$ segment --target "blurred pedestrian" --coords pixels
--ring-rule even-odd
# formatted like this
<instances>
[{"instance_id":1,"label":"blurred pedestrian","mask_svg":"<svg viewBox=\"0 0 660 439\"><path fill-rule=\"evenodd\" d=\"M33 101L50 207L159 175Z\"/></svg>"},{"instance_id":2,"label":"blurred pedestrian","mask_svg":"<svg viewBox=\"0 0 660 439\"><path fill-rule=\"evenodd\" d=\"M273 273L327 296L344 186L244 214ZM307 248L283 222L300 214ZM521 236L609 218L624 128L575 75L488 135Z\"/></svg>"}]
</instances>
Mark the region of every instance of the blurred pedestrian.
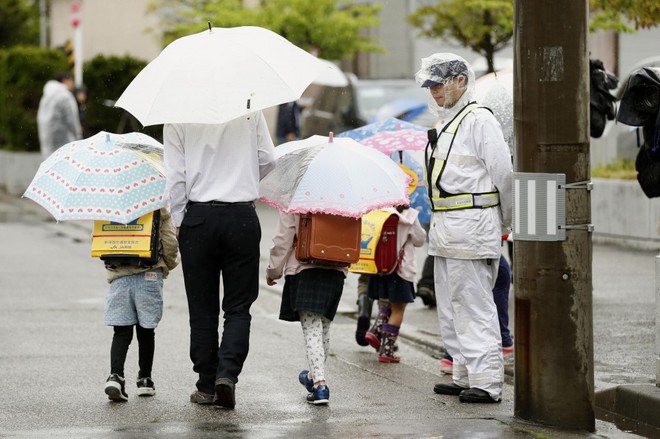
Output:
<instances>
[{"instance_id":1,"label":"blurred pedestrian","mask_svg":"<svg viewBox=\"0 0 660 439\"><path fill-rule=\"evenodd\" d=\"M377 358L379 362L398 363L400 358L395 352L395 345L403 320L406 307L408 303L413 303L415 298L414 281L417 274L415 248L422 246L425 242L426 234L418 219L419 212L406 206L399 206L395 208L382 209L399 217L397 228L397 246L399 258L394 271L386 275L370 275L368 286L368 295L371 300L387 301L380 304L378 316L374 324L365 337L371 346L377 350Z\"/></svg>"},{"instance_id":2,"label":"blurred pedestrian","mask_svg":"<svg viewBox=\"0 0 660 439\"><path fill-rule=\"evenodd\" d=\"M266 271L267 285L276 285L276 280L285 275L279 319L287 321L300 321L305 342L306 353L309 369L299 372L299 381L306 389L308 393L306 399L309 404L324 405L329 403L330 392L326 382L325 365L329 353L330 341L329 333L331 324L335 316L341 297L345 278L348 271L347 267L325 266L321 263L309 264L298 261L295 255L295 241L299 233L299 215L280 213L277 232L273 238L273 246L270 251L269 263Z\"/></svg>"},{"instance_id":3,"label":"blurred pedestrian","mask_svg":"<svg viewBox=\"0 0 660 439\"><path fill-rule=\"evenodd\" d=\"M154 266L144 265L135 259L123 264L105 263L107 279L110 284L106 297L104 316L105 324L113 327L114 333L111 346L110 359L111 372L105 384L105 392L110 400L117 402L128 401L128 395L125 388L124 365L135 327L139 348L138 356L139 370L136 383L138 396L154 396L155 386L152 377L152 370L155 346L155 330L162 316L163 310L163 301L162 297L163 279L167 278L170 271L178 265L178 245L170 214L165 208L161 208L158 234L159 238L159 258Z\"/></svg>"},{"instance_id":4,"label":"blurred pedestrian","mask_svg":"<svg viewBox=\"0 0 660 439\"><path fill-rule=\"evenodd\" d=\"M300 117L301 111L297 101L281 104L280 103L278 110L276 134L279 145L280 144L298 139L300 135Z\"/></svg>"},{"instance_id":5,"label":"blurred pedestrian","mask_svg":"<svg viewBox=\"0 0 660 439\"><path fill-rule=\"evenodd\" d=\"M68 143L82 138L82 132L76 99L71 92L74 85L72 74L68 72L60 72L55 75L54 79L47 81L44 87L37 114L37 125L41 152L44 160L60 147Z\"/></svg>"},{"instance_id":6,"label":"blurred pedestrian","mask_svg":"<svg viewBox=\"0 0 660 439\"><path fill-rule=\"evenodd\" d=\"M274 147L262 112L256 112L221 124L164 124L165 171L173 221L177 228L191 328L190 353L194 371L198 374L197 389L190 396L191 403L213 404L230 409L235 408L235 386L249 350L251 306L258 296L261 228L253 201L259 197L259 181L275 167ZM218 346L220 307L223 312L224 326L221 341ZM223 298L220 306L220 278L223 282Z\"/></svg>"},{"instance_id":7,"label":"blurred pedestrian","mask_svg":"<svg viewBox=\"0 0 660 439\"><path fill-rule=\"evenodd\" d=\"M74 87L73 92L75 98L77 103L80 123L81 127L82 134L82 138L86 138L90 136L88 129L87 122L87 110L86 106L87 98L87 88L83 86L79 87Z\"/></svg>"},{"instance_id":8,"label":"blurred pedestrian","mask_svg":"<svg viewBox=\"0 0 660 439\"><path fill-rule=\"evenodd\" d=\"M474 102L475 88L474 72L463 58L451 53L437 53L423 59L415 80L422 86L429 89L429 109L440 118L434 130L429 132L430 145L427 149L427 171L433 215L429 235L429 254L434 256L434 279L440 330L446 350L453 358L452 384L439 383L433 388L436 393L459 396L460 402L473 403L500 402L504 372L501 337L493 293L500 257L502 228L510 225L512 201L512 167L509 149L499 124L491 112Z\"/></svg>"}]
</instances>

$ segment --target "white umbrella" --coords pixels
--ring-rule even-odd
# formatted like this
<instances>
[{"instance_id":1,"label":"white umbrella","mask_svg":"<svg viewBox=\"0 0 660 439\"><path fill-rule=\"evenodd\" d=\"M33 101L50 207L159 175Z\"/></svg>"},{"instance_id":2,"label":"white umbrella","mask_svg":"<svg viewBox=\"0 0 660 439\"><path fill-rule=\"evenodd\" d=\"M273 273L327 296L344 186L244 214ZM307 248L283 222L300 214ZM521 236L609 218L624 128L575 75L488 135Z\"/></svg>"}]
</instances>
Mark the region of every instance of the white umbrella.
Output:
<instances>
[{"instance_id":1,"label":"white umbrella","mask_svg":"<svg viewBox=\"0 0 660 439\"><path fill-rule=\"evenodd\" d=\"M496 118L501 125L504 137L508 144L510 149L513 150L513 69L508 69L485 75L476 80L476 101L481 104L491 109Z\"/></svg>"},{"instance_id":2,"label":"white umbrella","mask_svg":"<svg viewBox=\"0 0 660 439\"><path fill-rule=\"evenodd\" d=\"M231 28L211 28L202 32L177 39L168 46L135 77L114 105L128 111L145 126L167 123L222 123L255 111L298 99L307 87L327 66L314 56L294 45L276 33L260 27L247 26Z\"/></svg>"},{"instance_id":3,"label":"white umbrella","mask_svg":"<svg viewBox=\"0 0 660 439\"><path fill-rule=\"evenodd\" d=\"M319 59L324 65L324 67L321 71L320 75L313 80L313 83L333 87L344 87L350 84L346 75L339 66L327 60Z\"/></svg>"},{"instance_id":4,"label":"white umbrella","mask_svg":"<svg viewBox=\"0 0 660 439\"><path fill-rule=\"evenodd\" d=\"M367 212L385 207L408 204L409 200L408 188L411 178L393 161L387 156L371 148L364 146L349 138L335 138L316 135L303 140L289 142L276 148L277 166L260 183L260 199L286 213L325 213L358 218Z\"/></svg>"}]
</instances>

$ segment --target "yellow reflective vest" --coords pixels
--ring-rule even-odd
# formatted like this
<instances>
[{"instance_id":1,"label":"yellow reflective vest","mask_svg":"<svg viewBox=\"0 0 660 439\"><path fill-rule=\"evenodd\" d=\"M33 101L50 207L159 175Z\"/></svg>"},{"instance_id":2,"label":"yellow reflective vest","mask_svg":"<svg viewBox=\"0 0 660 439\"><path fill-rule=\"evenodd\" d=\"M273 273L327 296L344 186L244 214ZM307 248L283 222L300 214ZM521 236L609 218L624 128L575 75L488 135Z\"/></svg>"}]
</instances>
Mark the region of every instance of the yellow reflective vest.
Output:
<instances>
[{"instance_id":1,"label":"yellow reflective vest","mask_svg":"<svg viewBox=\"0 0 660 439\"><path fill-rule=\"evenodd\" d=\"M428 187L431 188L430 192L432 211L443 211L476 208L484 208L493 207L499 205L499 192L451 194L443 190L441 186L441 178L448 158L455 139L456 133L463 119L471 112L478 108L485 108L474 102L467 105L448 123L444 127L438 136L436 142L430 142L431 151L430 155L427 159L428 169ZM438 146L445 147L441 150L448 150L444 159L436 159L433 153Z\"/></svg>"}]
</instances>

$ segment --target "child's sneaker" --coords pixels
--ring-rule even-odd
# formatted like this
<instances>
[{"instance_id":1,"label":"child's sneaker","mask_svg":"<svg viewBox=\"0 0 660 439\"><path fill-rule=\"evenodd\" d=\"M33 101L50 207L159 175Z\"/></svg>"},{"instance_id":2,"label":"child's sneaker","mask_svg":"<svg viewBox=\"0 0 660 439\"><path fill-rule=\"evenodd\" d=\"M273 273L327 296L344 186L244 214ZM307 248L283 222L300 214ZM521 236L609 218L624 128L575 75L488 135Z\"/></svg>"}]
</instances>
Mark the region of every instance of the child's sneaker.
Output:
<instances>
[{"instance_id":1,"label":"child's sneaker","mask_svg":"<svg viewBox=\"0 0 660 439\"><path fill-rule=\"evenodd\" d=\"M115 402L120 402L128 400L128 395L125 390L125 379L117 374L111 374L108 378L106 382L105 388L105 392L108 396L109 399Z\"/></svg>"},{"instance_id":2,"label":"child's sneaker","mask_svg":"<svg viewBox=\"0 0 660 439\"><path fill-rule=\"evenodd\" d=\"M139 396L151 396L155 395L155 387L154 383L150 377L145 377L137 379L137 389L136 394Z\"/></svg>"},{"instance_id":3,"label":"child's sneaker","mask_svg":"<svg viewBox=\"0 0 660 439\"><path fill-rule=\"evenodd\" d=\"M299 382L306 388L309 393L313 392L313 386L314 382L313 381L309 376L309 372L308 370L304 370L300 372L299 377Z\"/></svg>"},{"instance_id":4,"label":"child's sneaker","mask_svg":"<svg viewBox=\"0 0 660 439\"><path fill-rule=\"evenodd\" d=\"M329 388L325 385L319 385L310 392L307 397L307 402L311 404L318 405L324 405L329 403Z\"/></svg>"}]
</instances>

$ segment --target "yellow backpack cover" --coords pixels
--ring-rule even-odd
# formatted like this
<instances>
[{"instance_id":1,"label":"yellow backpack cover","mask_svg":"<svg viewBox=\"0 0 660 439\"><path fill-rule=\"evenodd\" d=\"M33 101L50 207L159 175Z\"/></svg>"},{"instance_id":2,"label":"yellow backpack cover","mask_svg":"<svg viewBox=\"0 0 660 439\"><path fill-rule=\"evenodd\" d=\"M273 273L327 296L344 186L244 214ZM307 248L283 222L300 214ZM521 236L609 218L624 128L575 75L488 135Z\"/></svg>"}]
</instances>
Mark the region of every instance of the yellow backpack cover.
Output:
<instances>
[{"instance_id":1,"label":"yellow backpack cover","mask_svg":"<svg viewBox=\"0 0 660 439\"><path fill-rule=\"evenodd\" d=\"M94 221L91 256L120 263L134 263L139 261L148 265L154 265L158 259L157 245L158 239L157 232L159 217L152 211L127 224L123 224L110 221Z\"/></svg>"},{"instance_id":2,"label":"yellow backpack cover","mask_svg":"<svg viewBox=\"0 0 660 439\"><path fill-rule=\"evenodd\" d=\"M376 262L376 249L380 239L384 224L393 213L380 210L376 210L363 215L362 219L360 251L358 262L354 263L349 267L349 271L356 273L369 274L377 274L379 271Z\"/></svg>"}]
</instances>

